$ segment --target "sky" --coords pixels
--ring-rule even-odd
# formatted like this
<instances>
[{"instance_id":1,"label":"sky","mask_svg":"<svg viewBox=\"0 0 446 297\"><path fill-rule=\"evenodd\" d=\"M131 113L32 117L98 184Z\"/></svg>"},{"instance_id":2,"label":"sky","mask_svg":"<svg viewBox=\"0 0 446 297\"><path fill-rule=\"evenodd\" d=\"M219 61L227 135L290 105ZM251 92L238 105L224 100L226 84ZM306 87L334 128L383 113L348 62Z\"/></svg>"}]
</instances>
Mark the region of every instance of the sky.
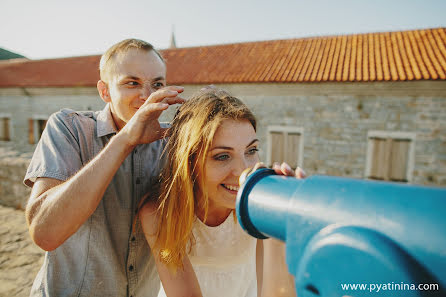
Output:
<instances>
[{"instance_id":1,"label":"sky","mask_svg":"<svg viewBox=\"0 0 446 297\"><path fill-rule=\"evenodd\" d=\"M257 0L119 0L0 0L0 47L20 54L32 59L40 59L101 54L113 44L127 38L139 38L149 42L159 49L169 48L172 31L175 35L177 47L185 47L268 40L288 39L306 37L431 28L446 27L446 0Z\"/></svg>"}]
</instances>

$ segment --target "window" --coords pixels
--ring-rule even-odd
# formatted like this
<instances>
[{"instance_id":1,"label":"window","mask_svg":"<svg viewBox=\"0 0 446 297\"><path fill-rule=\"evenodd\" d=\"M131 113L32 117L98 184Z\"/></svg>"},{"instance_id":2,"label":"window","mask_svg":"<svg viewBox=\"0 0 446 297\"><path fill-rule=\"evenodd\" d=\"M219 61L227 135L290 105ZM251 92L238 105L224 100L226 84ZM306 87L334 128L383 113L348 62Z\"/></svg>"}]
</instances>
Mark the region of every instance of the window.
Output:
<instances>
[{"instance_id":1,"label":"window","mask_svg":"<svg viewBox=\"0 0 446 297\"><path fill-rule=\"evenodd\" d=\"M268 145L267 163L270 167L275 162L281 163L286 162L294 169L298 166L302 167L303 143L303 128L287 126L269 126L268 131L267 139Z\"/></svg>"},{"instance_id":2,"label":"window","mask_svg":"<svg viewBox=\"0 0 446 297\"><path fill-rule=\"evenodd\" d=\"M36 118L34 119L29 119L28 122L28 133L29 144L33 144L37 143L41 136L46 125L47 119L41 118Z\"/></svg>"},{"instance_id":3,"label":"window","mask_svg":"<svg viewBox=\"0 0 446 297\"><path fill-rule=\"evenodd\" d=\"M366 174L366 178L381 180L403 182L409 182L412 177L414 154L414 149L415 133L376 131L370 131L368 134L368 140Z\"/></svg>"},{"instance_id":4,"label":"window","mask_svg":"<svg viewBox=\"0 0 446 297\"><path fill-rule=\"evenodd\" d=\"M0 117L0 141L9 141L11 140L10 133L10 118L8 117Z\"/></svg>"}]
</instances>

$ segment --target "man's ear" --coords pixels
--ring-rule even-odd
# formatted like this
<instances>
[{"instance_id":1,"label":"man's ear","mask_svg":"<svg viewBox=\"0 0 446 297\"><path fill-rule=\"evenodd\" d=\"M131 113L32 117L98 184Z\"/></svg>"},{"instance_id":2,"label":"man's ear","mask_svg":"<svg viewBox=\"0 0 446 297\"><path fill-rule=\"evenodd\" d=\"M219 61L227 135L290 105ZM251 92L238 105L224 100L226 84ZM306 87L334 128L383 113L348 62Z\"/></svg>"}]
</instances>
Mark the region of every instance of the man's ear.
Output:
<instances>
[{"instance_id":1,"label":"man's ear","mask_svg":"<svg viewBox=\"0 0 446 297\"><path fill-rule=\"evenodd\" d=\"M108 86L104 81L100 80L97 83L97 87L99 94L103 101L107 103L110 102L111 102L110 92L109 91Z\"/></svg>"}]
</instances>

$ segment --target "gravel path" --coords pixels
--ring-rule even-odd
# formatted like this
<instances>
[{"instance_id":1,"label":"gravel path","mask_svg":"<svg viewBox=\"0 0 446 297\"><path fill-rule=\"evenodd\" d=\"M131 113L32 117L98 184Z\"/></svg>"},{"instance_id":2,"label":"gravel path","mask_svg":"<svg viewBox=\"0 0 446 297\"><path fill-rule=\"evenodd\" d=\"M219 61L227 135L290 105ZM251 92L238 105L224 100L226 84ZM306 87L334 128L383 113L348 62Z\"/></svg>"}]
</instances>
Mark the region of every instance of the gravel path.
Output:
<instances>
[{"instance_id":1,"label":"gravel path","mask_svg":"<svg viewBox=\"0 0 446 297\"><path fill-rule=\"evenodd\" d=\"M29 296L31 285L43 261L44 252L32 242L29 236L23 211L3 206L0 205L0 297L25 297Z\"/></svg>"}]
</instances>

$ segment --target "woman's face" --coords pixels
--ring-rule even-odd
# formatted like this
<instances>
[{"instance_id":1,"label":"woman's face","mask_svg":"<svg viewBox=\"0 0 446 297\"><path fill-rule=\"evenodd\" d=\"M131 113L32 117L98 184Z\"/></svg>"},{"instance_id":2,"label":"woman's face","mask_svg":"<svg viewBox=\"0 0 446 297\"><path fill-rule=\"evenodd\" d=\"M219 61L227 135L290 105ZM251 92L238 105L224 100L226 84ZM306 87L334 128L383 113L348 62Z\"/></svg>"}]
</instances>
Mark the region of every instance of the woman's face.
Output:
<instances>
[{"instance_id":1,"label":"woman's face","mask_svg":"<svg viewBox=\"0 0 446 297\"><path fill-rule=\"evenodd\" d=\"M259 141L256 137L256 133L251 123L247 120L235 121L237 120L224 120L217 130L205 160L205 172L204 179L205 189L200 189L207 191L209 199L209 210L226 209L234 209L237 192L239 188L239 178L243 170L249 167L253 167L259 161L258 152Z\"/></svg>"}]
</instances>

